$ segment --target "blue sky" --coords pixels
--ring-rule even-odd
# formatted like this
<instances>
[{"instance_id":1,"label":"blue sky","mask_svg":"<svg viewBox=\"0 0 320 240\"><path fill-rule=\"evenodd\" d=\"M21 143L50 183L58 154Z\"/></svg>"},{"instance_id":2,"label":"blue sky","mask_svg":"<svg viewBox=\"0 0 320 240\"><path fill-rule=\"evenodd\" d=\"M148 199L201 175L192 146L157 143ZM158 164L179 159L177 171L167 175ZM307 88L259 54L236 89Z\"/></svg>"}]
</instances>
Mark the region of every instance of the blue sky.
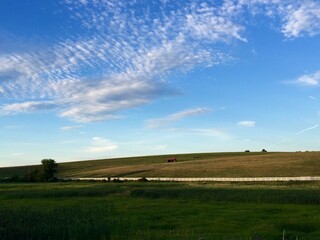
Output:
<instances>
[{"instance_id":1,"label":"blue sky","mask_svg":"<svg viewBox=\"0 0 320 240\"><path fill-rule=\"evenodd\" d=\"M107 0L63 0L59 1L39 0L18 1L1 0L0 8L0 166L28 165L38 163L44 158L53 158L58 162L102 158L173 153L237 151L259 151L264 148L270 151L320 150L320 115L320 0L237 0L205 1L137 0L133 1Z\"/></svg>"}]
</instances>

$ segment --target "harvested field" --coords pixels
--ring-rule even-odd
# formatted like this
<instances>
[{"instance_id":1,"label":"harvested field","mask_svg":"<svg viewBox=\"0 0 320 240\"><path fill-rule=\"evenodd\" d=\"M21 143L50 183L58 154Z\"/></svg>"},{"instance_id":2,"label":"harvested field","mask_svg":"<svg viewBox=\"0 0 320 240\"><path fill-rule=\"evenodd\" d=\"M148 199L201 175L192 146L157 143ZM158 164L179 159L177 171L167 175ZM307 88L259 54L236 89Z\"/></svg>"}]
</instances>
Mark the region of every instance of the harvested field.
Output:
<instances>
[{"instance_id":1,"label":"harvested field","mask_svg":"<svg viewBox=\"0 0 320 240\"><path fill-rule=\"evenodd\" d=\"M250 153L204 153L184 154L152 156L125 158L83 161L76 162L60 163L58 169L58 177L160 177L256 177L289 177L312 176L320 176L320 152L297 152L283 153L271 152L269 153L254 152ZM15 174L22 174L29 171L31 167L0 168L0 177L6 177ZM177 157L177 162L171 162L169 163L165 160L173 156Z\"/></svg>"}]
</instances>

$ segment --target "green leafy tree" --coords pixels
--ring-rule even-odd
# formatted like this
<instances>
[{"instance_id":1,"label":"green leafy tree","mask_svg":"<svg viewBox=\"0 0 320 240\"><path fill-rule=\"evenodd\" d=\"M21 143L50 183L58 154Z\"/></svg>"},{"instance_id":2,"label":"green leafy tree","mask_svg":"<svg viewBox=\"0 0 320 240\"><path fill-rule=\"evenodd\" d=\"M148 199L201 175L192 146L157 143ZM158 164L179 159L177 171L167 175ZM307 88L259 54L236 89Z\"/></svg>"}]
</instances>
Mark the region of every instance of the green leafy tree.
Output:
<instances>
[{"instance_id":1,"label":"green leafy tree","mask_svg":"<svg viewBox=\"0 0 320 240\"><path fill-rule=\"evenodd\" d=\"M44 159L40 162L42 163L42 167L43 181L49 181L54 178L54 173L56 173L58 165L55 161L56 160L50 159Z\"/></svg>"}]
</instances>

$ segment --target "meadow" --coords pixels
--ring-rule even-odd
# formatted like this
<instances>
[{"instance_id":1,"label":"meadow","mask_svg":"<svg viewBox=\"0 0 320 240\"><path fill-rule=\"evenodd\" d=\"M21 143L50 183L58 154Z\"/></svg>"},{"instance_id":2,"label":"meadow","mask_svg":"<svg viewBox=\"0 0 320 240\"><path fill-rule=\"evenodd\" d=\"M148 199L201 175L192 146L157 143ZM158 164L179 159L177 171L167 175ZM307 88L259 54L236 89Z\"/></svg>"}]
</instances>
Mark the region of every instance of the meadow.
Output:
<instances>
[{"instance_id":1,"label":"meadow","mask_svg":"<svg viewBox=\"0 0 320 240\"><path fill-rule=\"evenodd\" d=\"M134 182L123 182L65 181L52 183L0 183L0 240L24 239L28 240L47 239L108 239L112 240L129 239L165 239L182 240L195 239L240 240L244 239L257 240L266 240L281 239L292 240L303 239L307 240L320 239L320 182L214 183ZM247 177L320 176L320 152L297 152L293 153L269 152L243 152L241 153L202 153L150 156L59 163L57 175L59 178L78 177ZM0 168L0 178L4 179L14 175L22 176L41 165ZM165 160L173 156L177 158L177 162L169 163Z\"/></svg>"},{"instance_id":2,"label":"meadow","mask_svg":"<svg viewBox=\"0 0 320 240\"><path fill-rule=\"evenodd\" d=\"M232 240L248 239L255 240L282 239L303 240L320 239L320 183L315 182L259 183L181 183L134 182L59 182L57 183L0 183L0 239L4 240L21 239L39 240L46 239L124 239L182 239L218 239Z\"/></svg>"}]
</instances>

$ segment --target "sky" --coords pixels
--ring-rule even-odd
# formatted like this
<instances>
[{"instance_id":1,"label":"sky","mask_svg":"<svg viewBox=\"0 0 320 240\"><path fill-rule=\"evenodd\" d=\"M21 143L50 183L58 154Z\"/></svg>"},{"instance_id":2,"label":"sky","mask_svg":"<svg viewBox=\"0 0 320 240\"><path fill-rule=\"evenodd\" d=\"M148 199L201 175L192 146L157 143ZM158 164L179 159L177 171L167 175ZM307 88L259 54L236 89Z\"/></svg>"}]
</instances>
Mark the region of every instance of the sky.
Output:
<instances>
[{"instance_id":1,"label":"sky","mask_svg":"<svg viewBox=\"0 0 320 240\"><path fill-rule=\"evenodd\" d=\"M317 151L320 146L320 0L182 0L58 0L0 0L0 167L38 164L43 158L52 158L58 162L131 156L201 152L258 151Z\"/></svg>"}]
</instances>

